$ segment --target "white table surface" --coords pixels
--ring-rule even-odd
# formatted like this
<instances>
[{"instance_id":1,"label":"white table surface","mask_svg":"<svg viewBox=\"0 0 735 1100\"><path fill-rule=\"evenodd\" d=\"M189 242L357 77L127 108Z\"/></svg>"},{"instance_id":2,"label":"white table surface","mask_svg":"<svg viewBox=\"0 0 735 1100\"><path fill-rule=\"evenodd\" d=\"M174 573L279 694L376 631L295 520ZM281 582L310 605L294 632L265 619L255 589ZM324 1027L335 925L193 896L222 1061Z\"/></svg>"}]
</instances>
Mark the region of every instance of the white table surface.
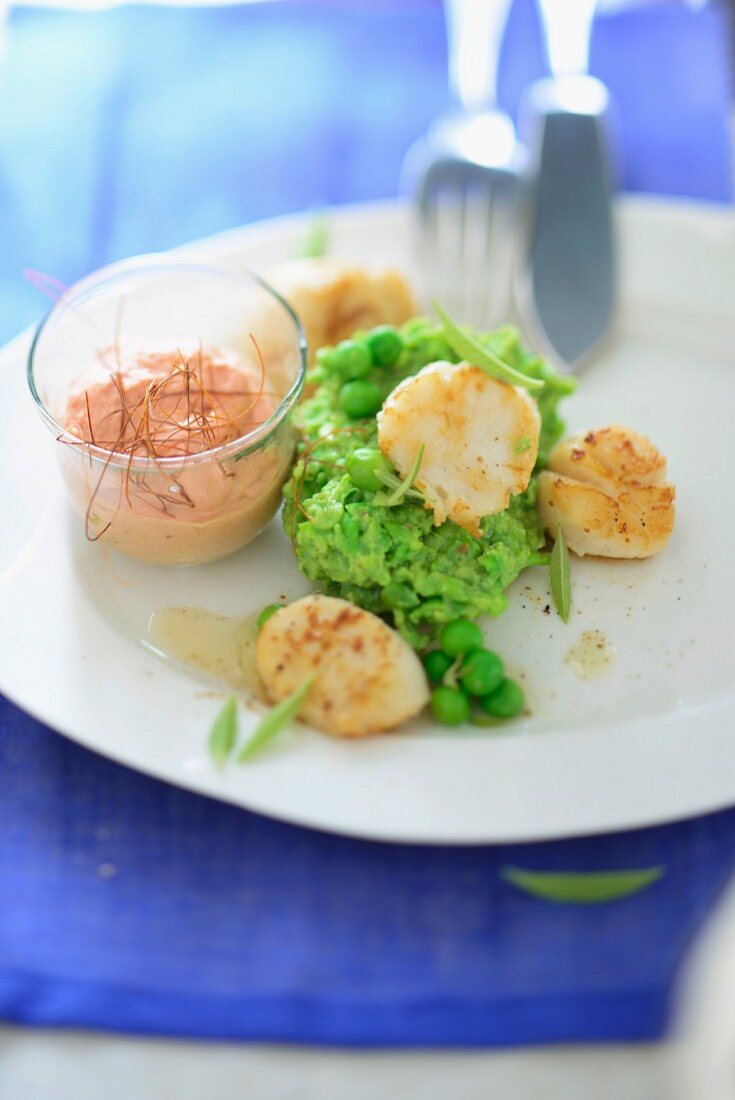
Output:
<instances>
[{"instance_id":1,"label":"white table surface","mask_svg":"<svg viewBox=\"0 0 735 1100\"><path fill-rule=\"evenodd\" d=\"M347 1052L342 1050L153 1040L71 1032L53 1032L0 1027L0 1100L236 1100L416 1100L636 1100L672 1100L670 1052L665 1046L563 1047L484 1052Z\"/></svg>"}]
</instances>

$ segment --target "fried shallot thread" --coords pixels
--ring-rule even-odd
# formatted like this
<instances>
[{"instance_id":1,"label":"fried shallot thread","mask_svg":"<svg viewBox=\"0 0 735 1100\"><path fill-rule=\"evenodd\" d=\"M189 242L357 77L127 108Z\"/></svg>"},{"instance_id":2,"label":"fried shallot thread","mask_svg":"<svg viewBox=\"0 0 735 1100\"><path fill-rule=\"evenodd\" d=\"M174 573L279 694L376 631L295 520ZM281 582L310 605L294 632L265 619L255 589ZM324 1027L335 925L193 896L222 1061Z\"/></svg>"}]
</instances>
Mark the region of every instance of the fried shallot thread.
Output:
<instances>
[{"instance_id":1,"label":"fried shallot thread","mask_svg":"<svg viewBox=\"0 0 735 1100\"><path fill-rule=\"evenodd\" d=\"M257 391L245 390L227 392L209 388L205 385L201 341L197 352L198 368L177 348L180 364L174 364L167 375L148 384L142 397L132 406L128 407L121 368L109 374L120 399L120 406L102 420L120 415L118 433L114 440L103 440L95 436L91 414L88 390L84 394L90 440L72 440L59 437L61 442L88 447L91 460L91 447L109 451L89 500L85 515L85 534L89 541L98 541L110 527L120 506L119 500L112 518L98 534L90 534L93 506L111 462L117 454L128 458L123 482L125 498L131 507L131 482L138 499L155 498L164 514L170 514L169 505L195 506L178 477L171 473L171 481L176 487L176 494L158 492L145 483L145 474L135 478L132 467L133 459L140 450L161 470L161 448L180 433L185 434L181 453L169 453L166 457L180 457L185 461L190 455L204 452L212 447L216 438L215 427L221 425L237 434L264 395L278 397L265 390L266 365L255 335L249 334L259 360L260 377ZM253 399L234 415L225 412L215 399L224 395L249 397ZM181 390L172 392L176 402L171 409L166 409L162 401L174 379L183 379ZM192 402L192 381L199 390L198 412ZM224 477L233 477L235 472L226 470L221 460L216 459L217 466ZM175 415L182 403L185 398L186 415L178 421ZM191 447L197 436L204 445L197 451ZM127 430L132 429L132 438L126 439ZM116 345L116 358L119 365L119 347Z\"/></svg>"}]
</instances>

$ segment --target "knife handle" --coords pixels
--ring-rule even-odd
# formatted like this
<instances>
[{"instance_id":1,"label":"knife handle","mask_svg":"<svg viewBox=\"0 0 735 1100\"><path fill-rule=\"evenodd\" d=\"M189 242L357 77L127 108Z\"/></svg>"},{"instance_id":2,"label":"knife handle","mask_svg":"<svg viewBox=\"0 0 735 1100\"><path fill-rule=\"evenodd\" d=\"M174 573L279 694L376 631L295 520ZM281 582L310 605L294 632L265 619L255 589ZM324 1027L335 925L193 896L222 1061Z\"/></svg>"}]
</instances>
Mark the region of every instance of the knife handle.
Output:
<instances>
[{"instance_id":1,"label":"knife handle","mask_svg":"<svg viewBox=\"0 0 735 1100\"><path fill-rule=\"evenodd\" d=\"M572 367L598 343L608 326L615 299L615 250L612 221L613 178L609 123L610 109L608 92L602 83L586 75L538 81L527 90L521 109L519 128L530 153L532 182L528 230L527 261L522 292L534 337L557 359Z\"/></svg>"}]
</instances>

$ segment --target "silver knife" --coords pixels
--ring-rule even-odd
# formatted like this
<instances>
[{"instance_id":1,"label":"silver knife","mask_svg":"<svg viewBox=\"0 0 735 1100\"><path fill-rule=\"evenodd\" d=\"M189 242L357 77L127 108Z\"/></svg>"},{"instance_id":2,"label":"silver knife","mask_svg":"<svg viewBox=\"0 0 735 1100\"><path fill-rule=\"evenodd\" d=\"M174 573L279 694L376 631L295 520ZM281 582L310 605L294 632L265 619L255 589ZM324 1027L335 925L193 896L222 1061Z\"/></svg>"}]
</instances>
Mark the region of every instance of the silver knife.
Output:
<instances>
[{"instance_id":1,"label":"silver knife","mask_svg":"<svg viewBox=\"0 0 735 1100\"><path fill-rule=\"evenodd\" d=\"M587 66L587 50L595 0L540 0L553 78L536 82L527 91L521 108L520 129L531 155L533 180L527 255L519 289L519 302L529 337L544 353L572 370L581 370L589 362L609 328L615 304L615 245L612 219L613 171L609 131L610 99L603 83L583 73Z\"/></svg>"}]
</instances>

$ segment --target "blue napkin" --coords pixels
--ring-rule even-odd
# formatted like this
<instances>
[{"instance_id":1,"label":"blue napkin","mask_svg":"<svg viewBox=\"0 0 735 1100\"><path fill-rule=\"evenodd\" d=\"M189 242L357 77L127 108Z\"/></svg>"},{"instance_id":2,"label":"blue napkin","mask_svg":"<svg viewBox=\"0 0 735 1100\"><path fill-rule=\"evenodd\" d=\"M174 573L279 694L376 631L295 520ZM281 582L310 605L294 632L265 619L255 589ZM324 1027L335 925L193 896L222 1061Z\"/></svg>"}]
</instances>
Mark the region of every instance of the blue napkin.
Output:
<instances>
[{"instance_id":1,"label":"blue napkin","mask_svg":"<svg viewBox=\"0 0 735 1100\"><path fill-rule=\"evenodd\" d=\"M678 962L734 867L735 811L624 835L524 846L447 849L362 843L283 825L150 780L75 747L0 699L0 1017L17 1021L199 1036L381 1045L478 1045L577 1040L647 1039L662 1034ZM441 10L435 2L350 5L306 2L207 10L128 8L98 14L13 12L0 80L0 331L8 337L39 314L39 298L19 277L23 266L38 268L67 281L119 255L169 246L248 219L313 204L393 194L402 153L446 101ZM731 195L727 144L728 80L721 11L660 6L599 21L593 48L593 67L611 86L621 109L623 182L632 187L726 201ZM497 874L507 862L540 869L606 869L666 865L665 877L636 897L596 907L556 906L521 894ZM519 0L514 9L501 71L502 100L513 110L523 83L543 70L531 0Z\"/></svg>"},{"instance_id":2,"label":"blue napkin","mask_svg":"<svg viewBox=\"0 0 735 1100\"><path fill-rule=\"evenodd\" d=\"M25 1022L201 1036L380 1045L508 1045L532 1042L642 1039L659 1035L666 1024L668 988L690 940L733 867L735 811L687 823L604 838L496 848L390 846L344 839L277 823L170 787L94 756L36 725L7 705L0 754L0 1016ZM666 876L639 896L596 907L555 906L520 894L497 875L503 863L557 870L666 865Z\"/></svg>"}]
</instances>

